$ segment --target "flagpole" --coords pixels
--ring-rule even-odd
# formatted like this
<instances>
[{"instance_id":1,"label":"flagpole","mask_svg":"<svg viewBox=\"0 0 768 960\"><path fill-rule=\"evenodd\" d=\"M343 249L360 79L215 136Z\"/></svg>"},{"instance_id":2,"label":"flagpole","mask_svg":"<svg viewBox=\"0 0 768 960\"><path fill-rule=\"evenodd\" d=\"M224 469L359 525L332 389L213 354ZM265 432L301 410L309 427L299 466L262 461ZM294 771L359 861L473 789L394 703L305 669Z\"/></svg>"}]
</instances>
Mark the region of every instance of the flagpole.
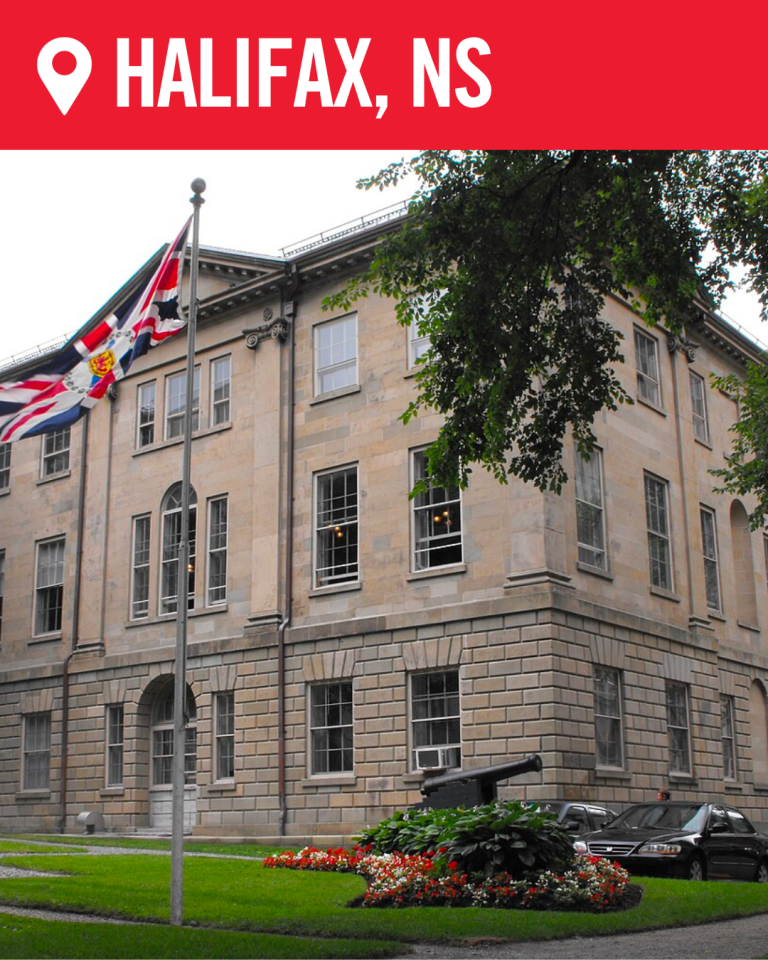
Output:
<instances>
[{"instance_id":1,"label":"flagpole","mask_svg":"<svg viewBox=\"0 0 768 960\"><path fill-rule=\"evenodd\" d=\"M205 181L198 178L190 184L194 194L190 201L194 207L190 275L190 290L187 329L186 398L184 429L179 560L177 583L177 624L175 657L173 762L172 773L172 822L170 923L179 927L183 920L184 799L186 730L188 718L186 714L186 665L189 564L189 527L192 423L193 411L195 346L199 244L199 212L204 200L201 195L206 189Z\"/></svg>"}]
</instances>

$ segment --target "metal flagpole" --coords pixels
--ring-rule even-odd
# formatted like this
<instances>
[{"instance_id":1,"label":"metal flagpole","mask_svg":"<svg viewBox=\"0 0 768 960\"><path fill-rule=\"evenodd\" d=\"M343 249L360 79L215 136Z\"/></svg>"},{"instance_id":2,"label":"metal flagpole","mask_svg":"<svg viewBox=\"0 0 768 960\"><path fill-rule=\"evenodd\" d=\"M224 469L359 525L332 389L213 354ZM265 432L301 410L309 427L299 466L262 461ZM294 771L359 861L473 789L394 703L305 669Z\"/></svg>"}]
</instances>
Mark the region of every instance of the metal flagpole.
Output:
<instances>
[{"instance_id":1,"label":"metal flagpole","mask_svg":"<svg viewBox=\"0 0 768 960\"><path fill-rule=\"evenodd\" d=\"M190 201L194 207L190 277L190 294L187 329L186 400L184 428L179 562L177 580L177 626L175 656L173 765L172 772L172 830L170 923L179 927L183 921L184 796L186 731L188 718L186 714L186 657L189 566L189 524L192 422L194 389L194 373L199 243L199 212L204 201L201 195L206 189L206 182L198 177L191 184L194 194Z\"/></svg>"}]
</instances>

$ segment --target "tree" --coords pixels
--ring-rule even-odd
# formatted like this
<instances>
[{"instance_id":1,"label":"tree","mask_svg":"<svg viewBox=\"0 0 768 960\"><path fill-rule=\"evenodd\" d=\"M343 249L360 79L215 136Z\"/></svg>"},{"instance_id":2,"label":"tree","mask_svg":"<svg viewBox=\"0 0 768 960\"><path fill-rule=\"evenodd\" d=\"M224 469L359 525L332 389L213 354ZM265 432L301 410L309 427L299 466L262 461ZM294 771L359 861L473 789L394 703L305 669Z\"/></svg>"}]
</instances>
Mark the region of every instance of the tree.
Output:
<instances>
[{"instance_id":1,"label":"tree","mask_svg":"<svg viewBox=\"0 0 768 960\"><path fill-rule=\"evenodd\" d=\"M562 464L563 439L570 425L581 455L588 455L596 441L591 425L599 410L632 402L619 383L614 367L622 361L620 334L600 316L607 296L623 299L646 324L679 333L693 316L696 302L717 305L730 284L728 269L740 263L760 300L764 320L768 314L768 151L424 151L409 161L392 164L359 186L382 189L414 172L420 181L402 229L383 239L368 270L325 301L329 308L346 308L371 291L396 298L398 320L430 336L431 348L417 373L418 395L401 417L406 421L427 407L445 414L444 426L428 453L429 471L435 483L465 486L473 465L481 465L503 482L512 475L558 493L567 477Z\"/></svg>"}]
</instances>

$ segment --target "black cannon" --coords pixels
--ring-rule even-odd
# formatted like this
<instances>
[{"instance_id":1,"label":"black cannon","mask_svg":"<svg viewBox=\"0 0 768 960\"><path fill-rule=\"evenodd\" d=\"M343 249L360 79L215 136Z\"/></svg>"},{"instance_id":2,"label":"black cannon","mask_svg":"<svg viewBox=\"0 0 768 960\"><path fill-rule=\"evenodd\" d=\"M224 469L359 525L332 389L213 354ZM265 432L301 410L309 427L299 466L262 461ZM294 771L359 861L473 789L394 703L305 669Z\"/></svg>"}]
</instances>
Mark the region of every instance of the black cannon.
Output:
<instances>
[{"instance_id":1,"label":"black cannon","mask_svg":"<svg viewBox=\"0 0 768 960\"><path fill-rule=\"evenodd\" d=\"M415 809L440 809L458 807L472 807L493 802L497 797L496 784L501 781L533 771L540 772L543 765L540 755L536 754L523 759L470 770L462 770L438 776L425 780L421 790L424 800L416 805Z\"/></svg>"}]
</instances>

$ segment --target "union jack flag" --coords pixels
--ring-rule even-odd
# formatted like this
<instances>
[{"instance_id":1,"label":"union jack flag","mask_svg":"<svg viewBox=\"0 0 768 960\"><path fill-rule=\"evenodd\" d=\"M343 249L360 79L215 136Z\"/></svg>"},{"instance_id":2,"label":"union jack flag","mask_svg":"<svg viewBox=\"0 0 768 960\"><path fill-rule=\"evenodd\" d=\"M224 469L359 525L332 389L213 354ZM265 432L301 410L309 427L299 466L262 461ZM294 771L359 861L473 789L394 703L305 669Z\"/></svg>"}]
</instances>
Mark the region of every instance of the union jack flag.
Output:
<instances>
[{"instance_id":1,"label":"union jack flag","mask_svg":"<svg viewBox=\"0 0 768 960\"><path fill-rule=\"evenodd\" d=\"M106 319L84 334L77 333L54 355L45 358L21 380L0 382L0 444L61 429L75 422L97 403L112 385L125 376L134 360L143 355L152 347L177 334L187 323L178 313L180 277L187 237L191 222L191 218L168 249L150 282Z\"/></svg>"}]
</instances>

